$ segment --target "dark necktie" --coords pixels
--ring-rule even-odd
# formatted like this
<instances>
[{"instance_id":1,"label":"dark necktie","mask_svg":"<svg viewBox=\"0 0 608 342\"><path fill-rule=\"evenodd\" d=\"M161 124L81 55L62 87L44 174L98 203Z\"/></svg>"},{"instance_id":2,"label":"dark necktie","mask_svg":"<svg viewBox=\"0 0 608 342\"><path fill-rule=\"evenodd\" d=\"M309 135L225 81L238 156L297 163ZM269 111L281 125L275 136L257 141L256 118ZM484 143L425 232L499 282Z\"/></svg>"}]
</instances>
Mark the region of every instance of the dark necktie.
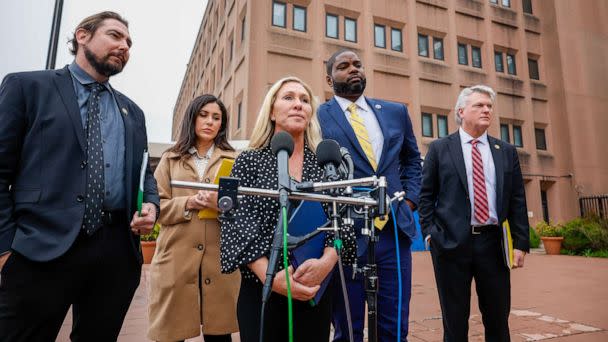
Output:
<instances>
[{"instance_id":1,"label":"dark necktie","mask_svg":"<svg viewBox=\"0 0 608 342\"><path fill-rule=\"evenodd\" d=\"M87 148L86 196L85 203L85 211L83 223L83 228L88 235L92 235L102 224L102 214L104 195L104 188L103 149L100 122L100 94L104 89L102 85L98 83L93 83L91 89L91 93L88 101L86 134Z\"/></svg>"},{"instance_id":2,"label":"dark necktie","mask_svg":"<svg viewBox=\"0 0 608 342\"><path fill-rule=\"evenodd\" d=\"M485 224L489 217L489 210L488 203L485 180L485 176L481 154L477 146L480 141L476 139L471 141L472 147L473 182L474 188L474 216L479 224Z\"/></svg>"}]
</instances>

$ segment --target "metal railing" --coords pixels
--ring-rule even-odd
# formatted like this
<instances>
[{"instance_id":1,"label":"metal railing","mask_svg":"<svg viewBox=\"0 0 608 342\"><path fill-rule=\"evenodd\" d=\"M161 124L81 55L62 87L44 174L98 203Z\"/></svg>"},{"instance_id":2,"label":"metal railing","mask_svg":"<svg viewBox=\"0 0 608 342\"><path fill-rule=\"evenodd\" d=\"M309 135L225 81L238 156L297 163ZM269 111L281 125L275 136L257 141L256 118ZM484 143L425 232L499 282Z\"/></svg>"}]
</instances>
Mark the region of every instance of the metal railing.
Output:
<instances>
[{"instance_id":1,"label":"metal railing","mask_svg":"<svg viewBox=\"0 0 608 342\"><path fill-rule=\"evenodd\" d=\"M604 219L608 219L608 193L603 195L589 196L579 198L580 213L582 217L592 215L596 215Z\"/></svg>"}]
</instances>

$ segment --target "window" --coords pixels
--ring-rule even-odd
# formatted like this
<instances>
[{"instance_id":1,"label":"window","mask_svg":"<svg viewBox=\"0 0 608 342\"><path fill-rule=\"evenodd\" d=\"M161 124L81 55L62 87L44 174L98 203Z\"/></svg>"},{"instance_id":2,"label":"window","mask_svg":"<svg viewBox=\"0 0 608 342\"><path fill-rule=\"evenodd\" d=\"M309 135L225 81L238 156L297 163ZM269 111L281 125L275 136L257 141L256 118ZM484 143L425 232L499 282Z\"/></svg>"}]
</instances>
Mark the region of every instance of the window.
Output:
<instances>
[{"instance_id":1,"label":"window","mask_svg":"<svg viewBox=\"0 0 608 342\"><path fill-rule=\"evenodd\" d=\"M403 51L402 42L402 33L401 29L391 28L391 49L395 51Z\"/></svg>"},{"instance_id":2,"label":"window","mask_svg":"<svg viewBox=\"0 0 608 342\"><path fill-rule=\"evenodd\" d=\"M286 27L286 5L287 4L275 1L273 2L272 19L272 25L275 26L282 27Z\"/></svg>"},{"instance_id":3,"label":"window","mask_svg":"<svg viewBox=\"0 0 608 342\"><path fill-rule=\"evenodd\" d=\"M478 68L482 68L481 50L480 47L472 46L471 45L472 62L472 66Z\"/></svg>"},{"instance_id":4,"label":"window","mask_svg":"<svg viewBox=\"0 0 608 342\"><path fill-rule=\"evenodd\" d=\"M420 34L418 34L418 55L420 56L429 57L428 44L428 36Z\"/></svg>"},{"instance_id":5,"label":"window","mask_svg":"<svg viewBox=\"0 0 608 342\"><path fill-rule=\"evenodd\" d=\"M238 106L237 107L237 119L236 126L237 130L241 128L241 124L242 110L242 102L239 102Z\"/></svg>"},{"instance_id":6,"label":"window","mask_svg":"<svg viewBox=\"0 0 608 342\"><path fill-rule=\"evenodd\" d=\"M504 68L503 61L502 52L497 52L496 50L494 54L495 62L495 68L496 72L504 72Z\"/></svg>"},{"instance_id":7,"label":"window","mask_svg":"<svg viewBox=\"0 0 608 342\"><path fill-rule=\"evenodd\" d=\"M440 138L444 137L448 135L448 120L447 116L443 115L437 115L437 121L438 137Z\"/></svg>"},{"instance_id":8,"label":"window","mask_svg":"<svg viewBox=\"0 0 608 342\"><path fill-rule=\"evenodd\" d=\"M513 144L517 147L523 147L522 131L522 127L518 125L513 125Z\"/></svg>"},{"instance_id":9,"label":"window","mask_svg":"<svg viewBox=\"0 0 608 342\"><path fill-rule=\"evenodd\" d=\"M507 70L508 74L512 75L516 75L516 67L515 56L511 54L506 54Z\"/></svg>"},{"instance_id":10,"label":"window","mask_svg":"<svg viewBox=\"0 0 608 342\"><path fill-rule=\"evenodd\" d=\"M545 130L541 128L535 128L535 132L536 148L539 150L547 150L547 147L545 135Z\"/></svg>"},{"instance_id":11,"label":"window","mask_svg":"<svg viewBox=\"0 0 608 342\"><path fill-rule=\"evenodd\" d=\"M344 19L345 35L345 39L346 41L355 42L357 41L357 32L356 19L346 18Z\"/></svg>"},{"instance_id":12,"label":"window","mask_svg":"<svg viewBox=\"0 0 608 342\"><path fill-rule=\"evenodd\" d=\"M432 114L428 113L422 113L422 136L427 137L433 137L433 131Z\"/></svg>"},{"instance_id":13,"label":"window","mask_svg":"<svg viewBox=\"0 0 608 342\"><path fill-rule=\"evenodd\" d=\"M538 61L534 59L530 59L529 57L528 61L529 71L530 80L531 79L539 80L539 74Z\"/></svg>"},{"instance_id":14,"label":"window","mask_svg":"<svg viewBox=\"0 0 608 342\"><path fill-rule=\"evenodd\" d=\"M498 4L498 0L490 0L490 3L494 4Z\"/></svg>"},{"instance_id":15,"label":"window","mask_svg":"<svg viewBox=\"0 0 608 342\"><path fill-rule=\"evenodd\" d=\"M233 57L233 42L232 38L229 42L229 61L231 61Z\"/></svg>"},{"instance_id":16,"label":"window","mask_svg":"<svg viewBox=\"0 0 608 342\"><path fill-rule=\"evenodd\" d=\"M547 191L541 189L541 203L543 215L543 220L546 222L550 222L548 206Z\"/></svg>"},{"instance_id":17,"label":"window","mask_svg":"<svg viewBox=\"0 0 608 342\"><path fill-rule=\"evenodd\" d=\"M244 16L241 21L241 40L242 42L245 38L246 30L245 32L246 21L246 17Z\"/></svg>"},{"instance_id":18,"label":"window","mask_svg":"<svg viewBox=\"0 0 608 342\"><path fill-rule=\"evenodd\" d=\"M218 79L219 81L222 77L223 72L224 68L224 59L223 50L219 55L219 61L218 59L219 64L218 73Z\"/></svg>"},{"instance_id":19,"label":"window","mask_svg":"<svg viewBox=\"0 0 608 342\"><path fill-rule=\"evenodd\" d=\"M502 6L505 7L510 7L510 0L501 0Z\"/></svg>"},{"instance_id":20,"label":"window","mask_svg":"<svg viewBox=\"0 0 608 342\"><path fill-rule=\"evenodd\" d=\"M326 14L326 37L334 38L338 39L338 17L334 15L330 14Z\"/></svg>"},{"instance_id":21,"label":"window","mask_svg":"<svg viewBox=\"0 0 608 342\"><path fill-rule=\"evenodd\" d=\"M532 0L522 0L522 5L523 11L524 13L533 14L532 5Z\"/></svg>"},{"instance_id":22,"label":"window","mask_svg":"<svg viewBox=\"0 0 608 342\"><path fill-rule=\"evenodd\" d=\"M307 28L306 23L307 19L307 15L306 8L297 6L294 5L293 10L293 29L297 31L306 32Z\"/></svg>"},{"instance_id":23,"label":"window","mask_svg":"<svg viewBox=\"0 0 608 342\"><path fill-rule=\"evenodd\" d=\"M442 38L433 37L433 45L434 55L434 59L440 60L444 60L443 40Z\"/></svg>"},{"instance_id":24,"label":"window","mask_svg":"<svg viewBox=\"0 0 608 342\"><path fill-rule=\"evenodd\" d=\"M457 47L458 53L458 63L462 65L468 65L468 58L467 49L467 45L465 44L458 43Z\"/></svg>"},{"instance_id":25,"label":"window","mask_svg":"<svg viewBox=\"0 0 608 342\"><path fill-rule=\"evenodd\" d=\"M500 124L500 130L501 140L506 141L504 142L510 143L509 125L507 124Z\"/></svg>"},{"instance_id":26,"label":"window","mask_svg":"<svg viewBox=\"0 0 608 342\"><path fill-rule=\"evenodd\" d=\"M374 41L375 47L384 48L386 48L385 35L385 27L382 25L375 24L374 27L374 37L375 37Z\"/></svg>"}]
</instances>

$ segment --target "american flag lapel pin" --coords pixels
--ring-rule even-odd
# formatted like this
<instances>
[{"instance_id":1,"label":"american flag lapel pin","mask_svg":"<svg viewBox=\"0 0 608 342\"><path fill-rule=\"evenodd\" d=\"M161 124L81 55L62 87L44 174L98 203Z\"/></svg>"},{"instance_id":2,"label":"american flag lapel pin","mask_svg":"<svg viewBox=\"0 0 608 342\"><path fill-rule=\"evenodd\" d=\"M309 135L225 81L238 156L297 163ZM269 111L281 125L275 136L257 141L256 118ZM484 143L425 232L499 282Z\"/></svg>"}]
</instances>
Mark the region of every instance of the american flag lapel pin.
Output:
<instances>
[{"instance_id":1,"label":"american flag lapel pin","mask_svg":"<svg viewBox=\"0 0 608 342\"><path fill-rule=\"evenodd\" d=\"M500 148L501 147L497 144L494 145L495 149L499 150Z\"/></svg>"},{"instance_id":2,"label":"american flag lapel pin","mask_svg":"<svg viewBox=\"0 0 608 342\"><path fill-rule=\"evenodd\" d=\"M122 109L121 107L121 110L124 116L127 116L128 114L128 113L127 109L123 107Z\"/></svg>"}]
</instances>

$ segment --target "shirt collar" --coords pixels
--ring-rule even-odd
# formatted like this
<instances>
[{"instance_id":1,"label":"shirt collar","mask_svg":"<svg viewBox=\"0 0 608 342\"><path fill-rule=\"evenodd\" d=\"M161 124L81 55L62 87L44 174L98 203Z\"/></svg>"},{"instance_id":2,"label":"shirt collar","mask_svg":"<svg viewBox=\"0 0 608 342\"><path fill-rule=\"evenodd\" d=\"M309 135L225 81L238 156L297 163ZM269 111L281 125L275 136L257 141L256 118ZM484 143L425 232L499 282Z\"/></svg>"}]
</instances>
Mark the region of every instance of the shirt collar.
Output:
<instances>
[{"instance_id":1,"label":"shirt collar","mask_svg":"<svg viewBox=\"0 0 608 342\"><path fill-rule=\"evenodd\" d=\"M345 112L347 111L350 104L353 103L349 100L339 96L335 95L334 96L334 97L338 103L344 113ZM358 109L361 109L365 111L369 111L369 107L366 102L365 99L364 95L362 95L354 102L357 105Z\"/></svg>"},{"instance_id":2,"label":"shirt collar","mask_svg":"<svg viewBox=\"0 0 608 342\"><path fill-rule=\"evenodd\" d=\"M459 133L462 144L470 143L471 141L475 139L470 135L461 127L459 129ZM488 144L487 131L485 131L481 136L476 139L479 141L483 146L483 144L487 145Z\"/></svg>"},{"instance_id":3,"label":"shirt collar","mask_svg":"<svg viewBox=\"0 0 608 342\"><path fill-rule=\"evenodd\" d=\"M72 75L78 82L84 86L89 85L96 82L98 82L92 77L74 61L68 66L68 68ZM105 88L111 92L111 88L108 80L105 82L101 83Z\"/></svg>"},{"instance_id":4,"label":"shirt collar","mask_svg":"<svg viewBox=\"0 0 608 342\"><path fill-rule=\"evenodd\" d=\"M210 159L214 151L214 143L208 150L205 156L201 156L199 155L197 150L196 147L193 146L189 148L188 152L192 155L196 155L199 159Z\"/></svg>"}]
</instances>

